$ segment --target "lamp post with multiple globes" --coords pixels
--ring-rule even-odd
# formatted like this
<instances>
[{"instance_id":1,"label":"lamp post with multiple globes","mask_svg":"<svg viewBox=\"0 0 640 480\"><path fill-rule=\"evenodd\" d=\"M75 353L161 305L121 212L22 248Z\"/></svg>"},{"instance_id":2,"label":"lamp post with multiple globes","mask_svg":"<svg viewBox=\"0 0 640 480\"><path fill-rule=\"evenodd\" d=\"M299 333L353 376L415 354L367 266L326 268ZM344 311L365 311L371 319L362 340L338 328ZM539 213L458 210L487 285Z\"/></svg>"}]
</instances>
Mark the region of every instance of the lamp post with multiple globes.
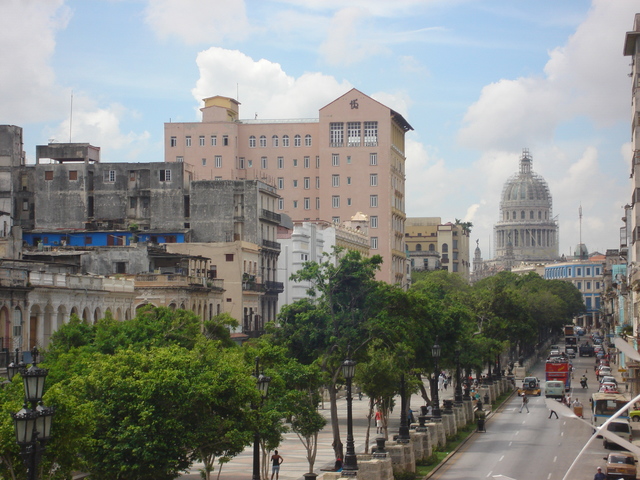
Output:
<instances>
[{"instance_id":1,"label":"lamp post with multiple globes","mask_svg":"<svg viewBox=\"0 0 640 480\"><path fill-rule=\"evenodd\" d=\"M342 374L346 381L347 395L347 431L346 450L342 472L344 476L356 476L358 471L357 458L355 453L353 431L352 398L352 380L355 375L355 370L356 362L348 358L342 362Z\"/></svg>"},{"instance_id":2,"label":"lamp post with multiple globes","mask_svg":"<svg viewBox=\"0 0 640 480\"><path fill-rule=\"evenodd\" d=\"M266 376L259 372L259 358L256 356L254 376L257 381L257 387L261 395L260 405L253 405L253 407L257 412L260 406L268 394L269 383L271 379L270 377ZM260 480L260 434L258 428L254 433L253 458L253 471L252 480Z\"/></svg>"}]
</instances>

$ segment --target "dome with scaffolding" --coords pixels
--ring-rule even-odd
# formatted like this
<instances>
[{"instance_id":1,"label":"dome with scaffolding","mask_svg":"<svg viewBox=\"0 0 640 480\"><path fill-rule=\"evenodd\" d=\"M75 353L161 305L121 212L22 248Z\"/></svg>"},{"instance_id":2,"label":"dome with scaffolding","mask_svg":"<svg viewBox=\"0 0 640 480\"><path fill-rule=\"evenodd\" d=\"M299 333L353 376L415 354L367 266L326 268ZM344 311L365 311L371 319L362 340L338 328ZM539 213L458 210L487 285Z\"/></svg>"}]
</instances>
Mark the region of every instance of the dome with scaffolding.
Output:
<instances>
[{"instance_id":1,"label":"dome with scaffolding","mask_svg":"<svg viewBox=\"0 0 640 480\"><path fill-rule=\"evenodd\" d=\"M511 263L526 261L538 261L553 260L558 257L558 225L552 214L552 197L547 183L542 176L532 171L532 158L527 148L522 151L519 172L510 177L505 183L503 188L500 206L500 217L494 228L497 260L503 259Z\"/></svg>"}]
</instances>

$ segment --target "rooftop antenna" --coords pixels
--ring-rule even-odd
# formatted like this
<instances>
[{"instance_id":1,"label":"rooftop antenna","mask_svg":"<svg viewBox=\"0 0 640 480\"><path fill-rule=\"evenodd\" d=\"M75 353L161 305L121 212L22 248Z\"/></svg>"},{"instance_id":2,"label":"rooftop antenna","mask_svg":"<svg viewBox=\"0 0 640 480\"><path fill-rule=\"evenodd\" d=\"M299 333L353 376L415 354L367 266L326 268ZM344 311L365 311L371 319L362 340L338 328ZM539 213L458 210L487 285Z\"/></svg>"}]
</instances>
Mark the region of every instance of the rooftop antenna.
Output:
<instances>
[{"instance_id":1,"label":"rooftop antenna","mask_svg":"<svg viewBox=\"0 0 640 480\"><path fill-rule=\"evenodd\" d=\"M73 104L73 91L71 91L70 104L70 118L69 137L69 143L71 143L72 137L72 124Z\"/></svg>"},{"instance_id":2,"label":"rooftop antenna","mask_svg":"<svg viewBox=\"0 0 640 480\"><path fill-rule=\"evenodd\" d=\"M582 208L580 203L579 210L579 243L582 244Z\"/></svg>"}]
</instances>

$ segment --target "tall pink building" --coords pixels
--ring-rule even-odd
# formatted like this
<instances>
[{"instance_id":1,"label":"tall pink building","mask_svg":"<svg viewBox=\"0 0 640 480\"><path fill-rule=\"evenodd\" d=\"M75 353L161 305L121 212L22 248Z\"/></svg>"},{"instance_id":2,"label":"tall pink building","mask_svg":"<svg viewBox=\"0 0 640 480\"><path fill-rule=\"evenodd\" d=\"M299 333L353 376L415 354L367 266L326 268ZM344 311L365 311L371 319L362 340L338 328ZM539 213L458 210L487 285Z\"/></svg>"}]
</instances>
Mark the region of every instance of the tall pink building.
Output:
<instances>
[{"instance_id":1,"label":"tall pink building","mask_svg":"<svg viewBox=\"0 0 640 480\"><path fill-rule=\"evenodd\" d=\"M405 133L413 129L403 116L354 88L319 110L319 119L239 120L239 102L231 98L218 96L205 99L201 123L165 123L165 161L170 162L184 162L189 164L196 180L258 179L276 186L281 197L276 211L289 215L295 221L325 220L339 223L349 220L357 211L368 215L371 253L383 255L384 263L378 278L390 283L406 284L407 264L404 241L405 205Z\"/></svg>"}]
</instances>

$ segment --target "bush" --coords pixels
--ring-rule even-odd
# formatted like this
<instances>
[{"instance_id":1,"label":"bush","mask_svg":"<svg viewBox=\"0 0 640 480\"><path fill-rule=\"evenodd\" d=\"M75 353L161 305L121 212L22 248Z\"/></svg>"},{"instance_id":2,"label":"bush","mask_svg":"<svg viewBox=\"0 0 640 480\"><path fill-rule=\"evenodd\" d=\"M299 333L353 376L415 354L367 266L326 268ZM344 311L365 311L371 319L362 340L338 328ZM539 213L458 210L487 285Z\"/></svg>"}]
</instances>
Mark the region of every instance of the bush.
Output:
<instances>
[{"instance_id":1,"label":"bush","mask_svg":"<svg viewBox=\"0 0 640 480\"><path fill-rule=\"evenodd\" d=\"M415 480L416 476L415 473L408 471L404 471L400 472L394 473L394 480Z\"/></svg>"}]
</instances>

